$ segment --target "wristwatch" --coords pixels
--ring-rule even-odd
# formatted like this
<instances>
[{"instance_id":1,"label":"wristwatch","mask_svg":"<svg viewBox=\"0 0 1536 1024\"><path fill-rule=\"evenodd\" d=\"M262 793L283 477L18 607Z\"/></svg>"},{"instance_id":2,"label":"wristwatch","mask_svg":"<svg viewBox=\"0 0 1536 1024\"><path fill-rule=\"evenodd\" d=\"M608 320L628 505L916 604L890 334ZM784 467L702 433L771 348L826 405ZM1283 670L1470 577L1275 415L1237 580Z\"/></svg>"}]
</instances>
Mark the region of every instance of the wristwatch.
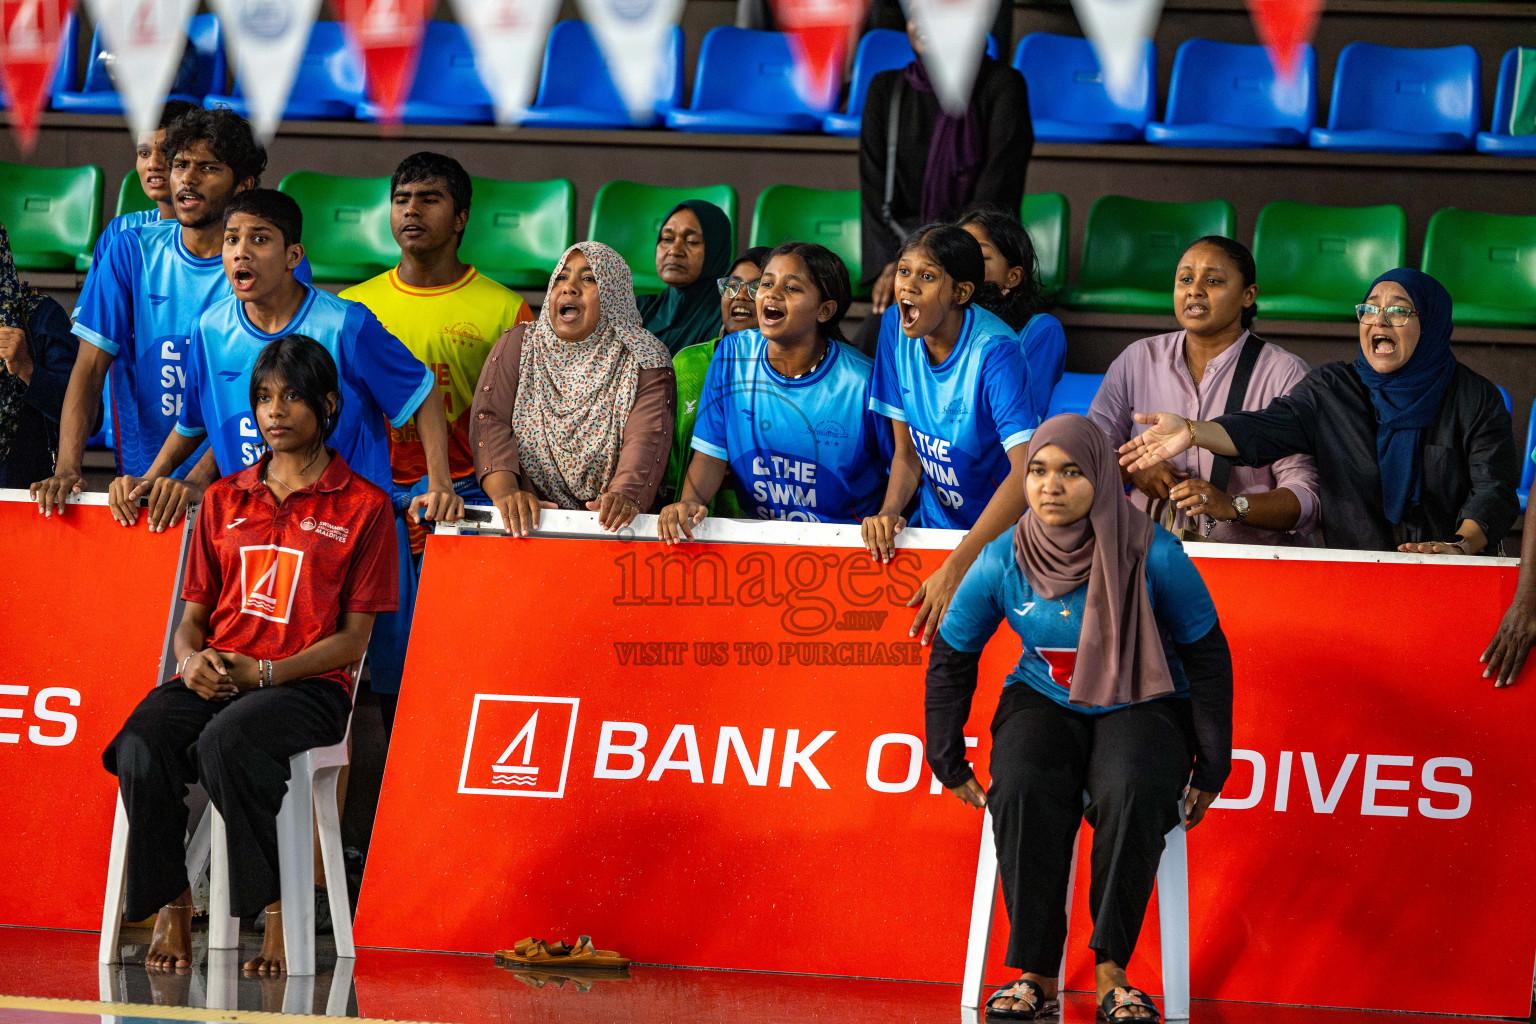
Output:
<instances>
[{"instance_id":1,"label":"wristwatch","mask_svg":"<svg viewBox=\"0 0 1536 1024\"><path fill-rule=\"evenodd\" d=\"M1236 513L1235 523L1243 523L1250 510L1250 503L1248 498L1243 495L1238 495L1232 499L1231 503Z\"/></svg>"}]
</instances>

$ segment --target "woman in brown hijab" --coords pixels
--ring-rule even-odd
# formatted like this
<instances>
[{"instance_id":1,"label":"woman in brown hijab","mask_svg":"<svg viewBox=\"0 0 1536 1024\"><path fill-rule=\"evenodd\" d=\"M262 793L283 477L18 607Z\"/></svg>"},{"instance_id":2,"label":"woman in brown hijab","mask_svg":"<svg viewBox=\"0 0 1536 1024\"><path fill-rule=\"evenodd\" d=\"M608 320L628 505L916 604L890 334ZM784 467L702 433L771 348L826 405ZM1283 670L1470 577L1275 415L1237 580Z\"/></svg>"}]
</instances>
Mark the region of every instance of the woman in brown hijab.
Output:
<instances>
[{"instance_id":1,"label":"woman in brown hijab","mask_svg":"<svg viewBox=\"0 0 1536 1024\"><path fill-rule=\"evenodd\" d=\"M992 541L967 571L935 639L927 676L927 758L936 777L966 804L990 807L1011 927L1007 964L1023 976L988 999L987 1016L1030 1020L1057 1012L1057 976L1067 935L1065 908L1075 838L1083 818L1094 828L1090 898L1098 998L1104 1019L1157 1019L1156 1005L1126 977L1167 834L1184 819L1190 829L1202 819L1230 771L1232 674L1229 650L1204 582L1176 539L1137 510L1125 497L1112 444L1097 426L1082 416L1062 414L1043 423L1030 440L1025 488L1030 507L1012 532ZM979 655L1004 618L1021 639L1024 654L1008 676L992 725L991 787L983 792L966 761L963 733L976 684Z\"/></svg>"}]
</instances>

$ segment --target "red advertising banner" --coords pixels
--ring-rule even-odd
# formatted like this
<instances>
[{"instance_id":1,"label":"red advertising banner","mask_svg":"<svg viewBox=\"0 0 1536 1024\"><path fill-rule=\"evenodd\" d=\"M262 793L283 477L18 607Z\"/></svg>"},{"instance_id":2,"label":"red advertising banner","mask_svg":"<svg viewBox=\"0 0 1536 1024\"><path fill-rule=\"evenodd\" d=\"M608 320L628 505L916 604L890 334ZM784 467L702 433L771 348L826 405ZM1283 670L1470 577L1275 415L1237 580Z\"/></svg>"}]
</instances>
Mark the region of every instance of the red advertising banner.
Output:
<instances>
[{"instance_id":1,"label":"red advertising banner","mask_svg":"<svg viewBox=\"0 0 1536 1024\"><path fill-rule=\"evenodd\" d=\"M910 549L882 568L858 548L703 543L670 550L649 541L434 536L429 542L402 698L356 924L360 945L485 953L529 934L552 939L585 933L643 963L954 982L960 979L982 817L938 789L922 758L924 652L908 635L907 598L943 552ZM1216 601L1237 663L1237 765L1220 807L1190 837L1192 989L1197 998L1514 1016L1528 1012L1536 930L1536 880L1523 853L1536 826L1536 752L1527 735L1536 689L1493 690L1475 660L1513 591L1516 570L1506 565L1331 559L1192 545ZM986 779L990 719L1003 677L1019 650L1006 631L987 649L971 725L979 774ZM1090 987L1083 871L1068 958L1072 988ZM1156 912L1150 914L1132 973L1140 985L1157 987ZM760 537L829 536L851 545L852 532L769 524ZM1003 981L1001 918L989 980Z\"/></svg>"},{"instance_id":2,"label":"red advertising banner","mask_svg":"<svg viewBox=\"0 0 1536 1024\"><path fill-rule=\"evenodd\" d=\"M0 844L0 876L12 881L0 889L0 925L88 929L99 928L114 810L116 780L102 768L101 752L157 678L182 542L181 529L153 535L144 525L126 530L112 519L102 494L85 496L101 503L70 505L62 516L43 518L23 491L0 491L0 534L6 538L6 570L0 578L0 635L6 638L0 684L0 812L5 838Z\"/></svg>"},{"instance_id":3,"label":"red advertising banner","mask_svg":"<svg viewBox=\"0 0 1536 1024\"><path fill-rule=\"evenodd\" d=\"M396 122L414 79L427 17L430 9L429 0L334 0L339 19L343 21L354 44L363 56L370 99L381 107L387 122Z\"/></svg>"},{"instance_id":4,"label":"red advertising banner","mask_svg":"<svg viewBox=\"0 0 1536 1024\"><path fill-rule=\"evenodd\" d=\"M0 70L15 118L15 127L23 152L30 153L36 139L37 121L53 71L63 30L74 0L0 0Z\"/></svg>"}]
</instances>

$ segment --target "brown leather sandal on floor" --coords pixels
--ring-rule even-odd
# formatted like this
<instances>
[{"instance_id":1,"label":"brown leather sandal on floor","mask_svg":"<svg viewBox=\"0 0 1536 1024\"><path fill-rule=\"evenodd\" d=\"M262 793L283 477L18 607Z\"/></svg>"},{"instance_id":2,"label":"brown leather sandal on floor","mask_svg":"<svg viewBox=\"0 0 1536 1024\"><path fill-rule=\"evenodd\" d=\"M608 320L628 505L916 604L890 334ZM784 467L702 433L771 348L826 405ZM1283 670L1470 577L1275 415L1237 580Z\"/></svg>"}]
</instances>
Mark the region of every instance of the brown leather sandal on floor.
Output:
<instances>
[{"instance_id":1,"label":"brown leather sandal on floor","mask_svg":"<svg viewBox=\"0 0 1536 1024\"><path fill-rule=\"evenodd\" d=\"M547 944L542 940L529 937L519 940L511 950L495 950L495 963L499 965L517 965L544 966L567 963L572 949L563 942Z\"/></svg>"},{"instance_id":2,"label":"brown leather sandal on floor","mask_svg":"<svg viewBox=\"0 0 1536 1024\"><path fill-rule=\"evenodd\" d=\"M575 945L569 948L569 955L560 960L560 969L579 967L596 967L609 968L626 967L631 961L614 951L597 950L592 943L591 936L581 935Z\"/></svg>"}]
</instances>

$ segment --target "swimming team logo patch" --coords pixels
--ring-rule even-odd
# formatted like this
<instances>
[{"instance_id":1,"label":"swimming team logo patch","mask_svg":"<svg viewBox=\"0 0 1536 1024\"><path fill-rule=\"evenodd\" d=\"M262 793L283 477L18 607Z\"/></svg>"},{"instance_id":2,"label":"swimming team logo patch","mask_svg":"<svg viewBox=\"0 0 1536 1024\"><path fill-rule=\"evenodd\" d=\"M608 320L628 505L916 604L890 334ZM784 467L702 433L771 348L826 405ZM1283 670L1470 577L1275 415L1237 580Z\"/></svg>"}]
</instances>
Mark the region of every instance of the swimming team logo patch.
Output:
<instances>
[{"instance_id":1,"label":"swimming team logo patch","mask_svg":"<svg viewBox=\"0 0 1536 1024\"><path fill-rule=\"evenodd\" d=\"M271 545L240 547L241 567L242 613L284 624L289 623L301 574L304 555L303 551Z\"/></svg>"},{"instance_id":2,"label":"swimming team logo patch","mask_svg":"<svg viewBox=\"0 0 1536 1024\"><path fill-rule=\"evenodd\" d=\"M573 742L579 698L487 694L475 694L458 791L462 794L502 795L559 798L563 795Z\"/></svg>"},{"instance_id":3,"label":"swimming team logo patch","mask_svg":"<svg viewBox=\"0 0 1536 1024\"><path fill-rule=\"evenodd\" d=\"M1075 669L1076 648L1050 648L1036 647L1035 651L1048 664L1052 681L1064 688L1070 689L1072 676Z\"/></svg>"}]
</instances>

